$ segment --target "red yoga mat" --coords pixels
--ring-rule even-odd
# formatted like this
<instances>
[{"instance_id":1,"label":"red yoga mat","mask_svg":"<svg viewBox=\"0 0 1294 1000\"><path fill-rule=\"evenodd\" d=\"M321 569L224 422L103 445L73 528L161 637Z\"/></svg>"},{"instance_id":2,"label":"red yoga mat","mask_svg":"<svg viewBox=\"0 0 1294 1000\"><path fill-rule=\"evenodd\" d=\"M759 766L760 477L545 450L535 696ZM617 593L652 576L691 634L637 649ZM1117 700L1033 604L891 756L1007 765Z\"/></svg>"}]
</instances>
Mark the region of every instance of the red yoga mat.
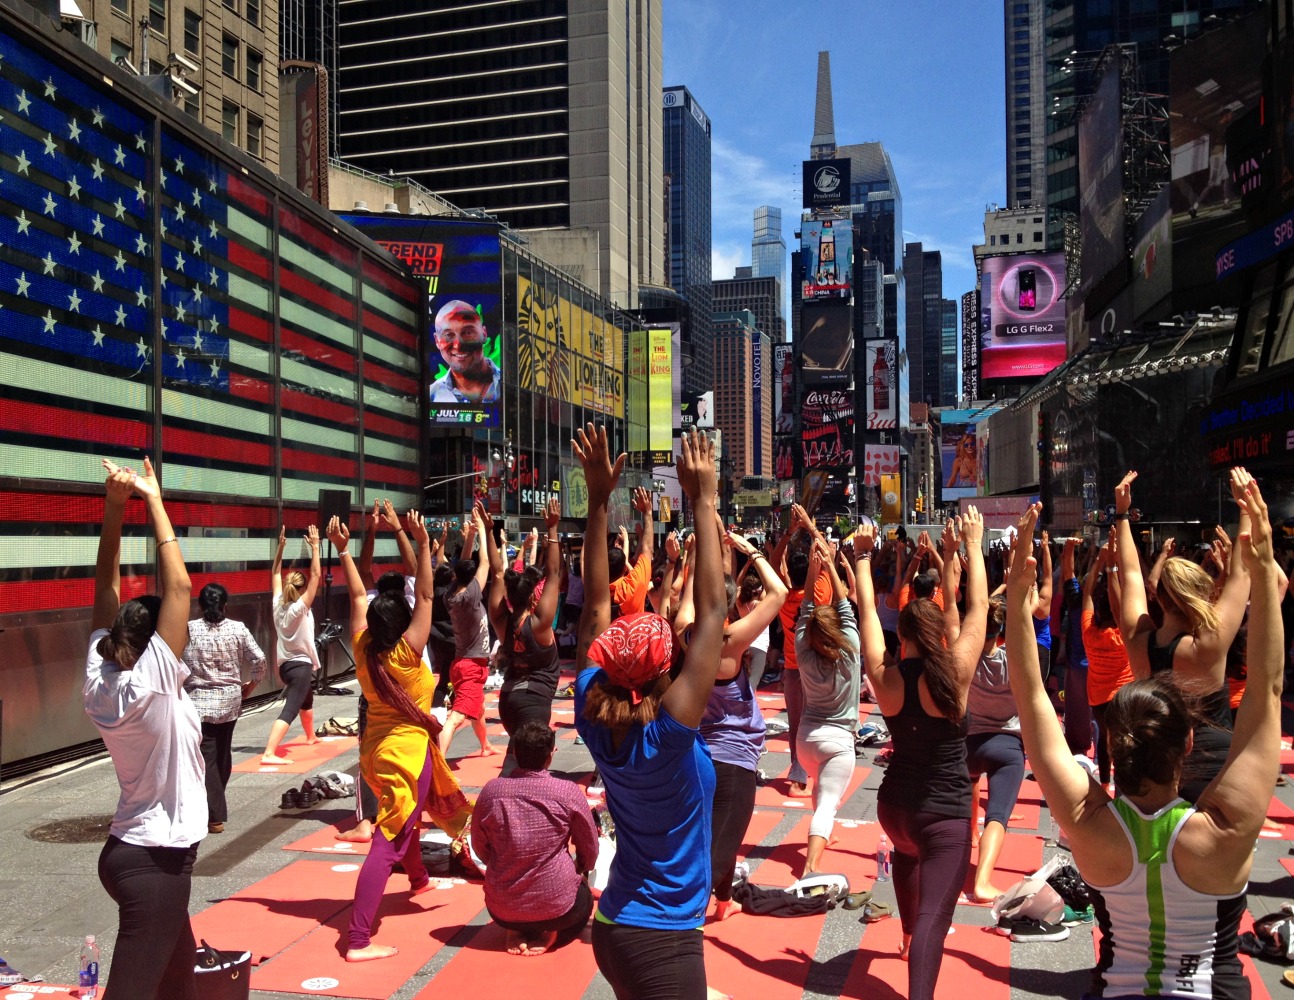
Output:
<instances>
[{"instance_id":1,"label":"red yoga mat","mask_svg":"<svg viewBox=\"0 0 1294 1000\"><path fill-rule=\"evenodd\" d=\"M1294 840L1294 810L1273 796L1267 812L1267 817L1280 826L1280 839L1289 840Z\"/></svg>"},{"instance_id":2,"label":"red yoga mat","mask_svg":"<svg viewBox=\"0 0 1294 1000\"><path fill-rule=\"evenodd\" d=\"M505 758L503 746L496 746L498 754L486 757L479 756L480 750L479 744L472 733L470 743L460 742L457 748L452 747L447 762L456 779L462 787L479 789L488 781L499 776ZM467 751L465 755L456 757L455 754Z\"/></svg>"},{"instance_id":3,"label":"red yoga mat","mask_svg":"<svg viewBox=\"0 0 1294 1000\"><path fill-rule=\"evenodd\" d=\"M1004 891L1021 879L1031 875L1042 866L1042 841L1034 834L1016 834L1008 832L1004 837L1002 848L995 866L994 884ZM960 905L982 906L987 907L992 905L992 901L981 903L970 900L968 894L973 890L976 866L979 860L978 848L973 848L967 875L963 888L964 897L958 900Z\"/></svg>"},{"instance_id":4,"label":"red yoga mat","mask_svg":"<svg viewBox=\"0 0 1294 1000\"><path fill-rule=\"evenodd\" d=\"M322 769L327 762L357 746L357 738L346 736L321 737L317 744L306 744L302 742L283 744L279 746L279 756L286 760L290 759L292 763L283 763L274 766L262 764L260 752L235 764L231 770L240 773L284 774L290 775L310 773Z\"/></svg>"},{"instance_id":5,"label":"red yoga mat","mask_svg":"<svg viewBox=\"0 0 1294 1000\"><path fill-rule=\"evenodd\" d=\"M319 925L343 911L349 912L361 859L331 861L299 860L192 917L195 936L223 950L248 949L252 951L252 964L258 965L315 931Z\"/></svg>"},{"instance_id":6,"label":"red yoga mat","mask_svg":"<svg viewBox=\"0 0 1294 1000\"><path fill-rule=\"evenodd\" d=\"M353 829L357 822L352 817L338 824L330 824L314 830L302 838L283 846L282 850L334 855L342 859L348 856L363 858L369 852L369 844L340 841L336 840L336 834L344 830Z\"/></svg>"},{"instance_id":7,"label":"red yoga mat","mask_svg":"<svg viewBox=\"0 0 1294 1000\"><path fill-rule=\"evenodd\" d=\"M386 959L360 963L345 962L346 933L351 911L349 906L333 916L325 924L253 972L252 990L384 1000L407 982L422 966L483 909L482 887L470 883L454 884L414 897L409 896L407 879L398 873L391 878L372 941L399 948L399 954Z\"/></svg>"},{"instance_id":8,"label":"red yoga mat","mask_svg":"<svg viewBox=\"0 0 1294 1000\"><path fill-rule=\"evenodd\" d=\"M590 939L590 928L586 927L581 938L538 956L510 956L505 951L506 932L491 921L440 970L426 987L416 995L415 1000L443 1000L447 997L526 997L542 995L547 1000L577 1000L585 994L597 971Z\"/></svg>"},{"instance_id":9,"label":"red yoga mat","mask_svg":"<svg viewBox=\"0 0 1294 1000\"><path fill-rule=\"evenodd\" d=\"M1011 940L981 927L953 924L953 932L945 941L945 950L934 994L935 1000L964 1000L969 995L979 1000L1008 1000L1010 995L1009 974L1011 962ZM898 951L902 936L901 924L897 916L868 926L839 996L872 1000L897 1000L908 996L908 964L900 958Z\"/></svg>"}]
</instances>

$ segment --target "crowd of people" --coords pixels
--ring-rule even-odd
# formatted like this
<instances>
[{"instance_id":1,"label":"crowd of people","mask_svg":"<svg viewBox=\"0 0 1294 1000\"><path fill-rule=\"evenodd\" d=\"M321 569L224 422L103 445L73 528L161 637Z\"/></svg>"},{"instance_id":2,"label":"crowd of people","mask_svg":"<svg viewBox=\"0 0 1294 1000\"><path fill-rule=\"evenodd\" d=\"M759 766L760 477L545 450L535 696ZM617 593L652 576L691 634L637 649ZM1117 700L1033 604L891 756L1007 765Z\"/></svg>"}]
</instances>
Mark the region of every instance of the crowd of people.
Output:
<instances>
[{"instance_id":1,"label":"crowd of people","mask_svg":"<svg viewBox=\"0 0 1294 1000\"><path fill-rule=\"evenodd\" d=\"M626 456L612 454L604 431L589 424L571 444L589 493L581 548L563 541L557 501L513 556L501 527L479 503L455 548L414 510L401 518L388 502L365 515L359 559L343 518L323 526L345 580L362 716L356 827L340 836L372 842L358 878L344 952L355 963L396 953L372 937L379 903L398 864L414 896L430 888L417 833L425 821L467 837L484 870L485 905L515 956L541 955L590 931L596 963L618 998L706 997L703 924L736 914L737 855L753 813L767 731L757 691L778 677L785 697L790 755L785 791L812 801L800 881L830 872L835 820L854 774L859 720L873 701L891 738L876 814L893 847L893 878L911 998L931 999L958 901L990 902L1002 892L995 870L1029 766L1091 892L1099 938L1090 996L1248 996L1236 949L1249 868L1278 772L1280 696L1290 653L1281 619L1290 606L1262 491L1242 468L1231 473L1237 537L1221 530L1195 560L1178 555L1171 541L1145 559L1130 525L1134 471L1118 485L1107 538L1034 538L1041 507L1031 506L1000 549L986 546L984 521L972 505L938 538L885 537L869 520L835 540L798 505L780 538L748 539L719 518L714 447L704 435L685 434L676 470L693 518L687 531L656 534L650 494L633 491L637 531L607 522ZM267 673L267 658L244 625L225 616L228 594L216 583L202 588L193 621L189 577L151 463L138 473L106 461L107 483L84 702L113 759L122 790L99 876L121 911L108 997L196 997L188 900L198 842L225 829L232 732L242 703ZM320 578L318 527L309 527L310 570L282 570L286 533L278 537L271 582L276 667L285 695L262 759L282 763L281 744L296 719L315 741L311 680L319 664L311 606ZM614 827L614 856L599 894L588 883L605 843L580 785L549 772L555 746L552 718L565 639L575 655L574 725L594 764ZM502 676L498 711L509 740L499 773L470 804L448 763L455 731L466 726L489 755L483 695L492 667ZM124 511L132 496L143 497L155 534L160 595L120 602L119 548ZM404 569L373 578L374 536L394 531ZM978 782L988 780L981 831Z\"/></svg>"}]
</instances>

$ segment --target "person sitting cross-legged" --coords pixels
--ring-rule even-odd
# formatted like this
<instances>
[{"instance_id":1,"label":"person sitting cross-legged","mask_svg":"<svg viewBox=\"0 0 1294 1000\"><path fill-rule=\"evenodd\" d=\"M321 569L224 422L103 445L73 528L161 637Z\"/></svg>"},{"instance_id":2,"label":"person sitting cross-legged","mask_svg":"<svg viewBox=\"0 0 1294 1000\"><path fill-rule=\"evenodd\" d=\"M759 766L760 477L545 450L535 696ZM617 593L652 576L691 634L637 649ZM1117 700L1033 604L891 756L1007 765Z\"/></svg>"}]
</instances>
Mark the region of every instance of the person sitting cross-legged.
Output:
<instances>
[{"instance_id":1,"label":"person sitting cross-legged","mask_svg":"<svg viewBox=\"0 0 1294 1000\"><path fill-rule=\"evenodd\" d=\"M598 832L583 789L573 782L552 776L548 771L555 749L555 734L543 720L528 720L516 727L510 744L518 766L507 776L487 781L476 803L471 830L472 847L485 864L485 904L495 922L508 931L507 948L509 954L535 956L578 937L592 913L593 899L589 886L580 873L592 870L598 855ZM575 859L569 853L568 844L575 845Z\"/></svg>"}]
</instances>

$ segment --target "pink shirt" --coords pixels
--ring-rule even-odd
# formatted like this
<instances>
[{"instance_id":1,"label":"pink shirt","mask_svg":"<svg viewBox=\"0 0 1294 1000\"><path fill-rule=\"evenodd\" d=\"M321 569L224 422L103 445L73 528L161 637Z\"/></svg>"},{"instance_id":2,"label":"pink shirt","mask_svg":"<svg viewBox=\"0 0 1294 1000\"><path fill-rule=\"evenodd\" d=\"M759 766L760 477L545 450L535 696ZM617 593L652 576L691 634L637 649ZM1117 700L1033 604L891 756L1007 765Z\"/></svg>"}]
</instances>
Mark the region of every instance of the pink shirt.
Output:
<instances>
[{"instance_id":1,"label":"pink shirt","mask_svg":"<svg viewBox=\"0 0 1294 1000\"><path fill-rule=\"evenodd\" d=\"M575 903L581 872L592 870L598 854L598 832L584 790L573 782L552 776L547 770L516 770L506 777L493 778L484 786L474 808L471 830L472 847L487 867L484 891L487 908L495 918L517 923L550 920L566 914ZM573 861L567 844L575 845L576 856Z\"/></svg>"}]
</instances>

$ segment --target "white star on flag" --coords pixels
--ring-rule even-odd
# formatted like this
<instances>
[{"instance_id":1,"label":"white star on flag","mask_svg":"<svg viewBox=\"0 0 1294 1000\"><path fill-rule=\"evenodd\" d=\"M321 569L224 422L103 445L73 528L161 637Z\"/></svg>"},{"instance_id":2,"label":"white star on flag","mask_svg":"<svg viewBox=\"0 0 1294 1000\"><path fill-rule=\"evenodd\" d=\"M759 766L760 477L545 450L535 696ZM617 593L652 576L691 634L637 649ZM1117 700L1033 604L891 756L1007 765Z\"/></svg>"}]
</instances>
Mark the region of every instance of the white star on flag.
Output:
<instances>
[{"instance_id":1,"label":"white star on flag","mask_svg":"<svg viewBox=\"0 0 1294 1000\"><path fill-rule=\"evenodd\" d=\"M42 260L43 265L44 267L43 274L47 276L53 273L57 264L53 259L51 254L48 253Z\"/></svg>"},{"instance_id":2,"label":"white star on flag","mask_svg":"<svg viewBox=\"0 0 1294 1000\"><path fill-rule=\"evenodd\" d=\"M44 214L54 217L55 216L56 204L55 200L51 193L47 192L43 200L44 206Z\"/></svg>"},{"instance_id":3,"label":"white star on flag","mask_svg":"<svg viewBox=\"0 0 1294 1000\"><path fill-rule=\"evenodd\" d=\"M18 234L28 234L29 232L30 222L25 215L25 211L24 209L16 219Z\"/></svg>"},{"instance_id":4,"label":"white star on flag","mask_svg":"<svg viewBox=\"0 0 1294 1000\"><path fill-rule=\"evenodd\" d=\"M45 98L51 98L55 97L56 89L51 77L44 81L45 93Z\"/></svg>"},{"instance_id":5,"label":"white star on flag","mask_svg":"<svg viewBox=\"0 0 1294 1000\"><path fill-rule=\"evenodd\" d=\"M53 333L55 326L55 320L52 314L52 310L47 310L46 316L42 317L44 324L44 333Z\"/></svg>"},{"instance_id":6,"label":"white star on flag","mask_svg":"<svg viewBox=\"0 0 1294 1000\"><path fill-rule=\"evenodd\" d=\"M18 91L17 99L18 103L17 110L21 113L25 114L30 118L30 98L26 96L25 89Z\"/></svg>"},{"instance_id":7,"label":"white star on flag","mask_svg":"<svg viewBox=\"0 0 1294 1000\"><path fill-rule=\"evenodd\" d=\"M201 193L196 187L193 192L193 207L201 207Z\"/></svg>"},{"instance_id":8,"label":"white star on flag","mask_svg":"<svg viewBox=\"0 0 1294 1000\"><path fill-rule=\"evenodd\" d=\"M184 221L186 217L185 209L183 203L177 203L175 213L175 217L177 221Z\"/></svg>"},{"instance_id":9,"label":"white star on flag","mask_svg":"<svg viewBox=\"0 0 1294 1000\"><path fill-rule=\"evenodd\" d=\"M212 178L208 178L209 193L215 194L218 190L218 186L217 182L213 176Z\"/></svg>"},{"instance_id":10,"label":"white star on flag","mask_svg":"<svg viewBox=\"0 0 1294 1000\"><path fill-rule=\"evenodd\" d=\"M124 307L119 303L115 312L115 322L117 326L125 327L126 313Z\"/></svg>"},{"instance_id":11,"label":"white star on flag","mask_svg":"<svg viewBox=\"0 0 1294 1000\"><path fill-rule=\"evenodd\" d=\"M93 124L96 126L101 126L104 122L104 116L100 107L93 108Z\"/></svg>"},{"instance_id":12,"label":"white star on flag","mask_svg":"<svg viewBox=\"0 0 1294 1000\"><path fill-rule=\"evenodd\" d=\"M203 348L203 342L201 336L200 331L195 331L194 338L194 348L195 352L202 352Z\"/></svg>"},{"instance_id":13,"label":"white star on flag","mask_svg":"<svg viewBox=\"0 0 1294 1000\"><path fill-rule=\"evenodd\" d=\"M194 256L199 256L202 250L202 245L199 238L195 236L192 241L192 252Z\"/></svg>"},{"instance_id":14,"label":"white star on flag","mask_svg":"<svg viewBox=\"0 0 1294 1000\"><path fill-rule=\"evenodd\" d=\"M176 355L177 366L181 369L185 368L186 359L182 348L177 350Z\"/></svg>"},{"instance_id":15,"label":"white star on flag","mask_svg":"<svg viewBox=\"0 0 1294 1000\"><path fill-rule=\"evenodd\" d=\"M114 203L115 213L116 219L124 219L125 215L125 207L121 199L119 198Z\"/></svg>"},{"instance_id":16,"label":"white star on flag","mask_svg":"<svg viewBox=\"0 0 1294 1000\"><path fill-rule=\"evenodd\" d=\"M114 158L116 165L124 165L126 156L124 148L118 143L114 150Z\"/></svg>"},{"instance_id":17,"label":"white star on flag","mask_svg":"<svg viewBox=\"0 0 1294 1000\"><path fill-rule=\"evenodd\" d=\"M176 252L175 268L179 273L184 273L185 265L185 259L182 252Z\"/></svg>"},{"instance_id":18,"label":"white star on flag","mask_svg":"<svg viewBox=\"0 0 1294 1000\"><path fill-rule=\"evenodd\" d=\"M93 235L98 236L102 235L104 228L104 224L101 215L97 214L92 222Z\"/></svg>"},{"instance_id":19,"label":"white star on flag","mask_svg":"<svg viewBox=\"0 0 1294 1000\"><path fill-rule=\"evenodd\" d=\"M92 167L93 177L94 180L99 180L103 178L104 169L100 160L96 158L93 163Z\"/></svg>"},{"instance_id":20,"label":"white star on flag","mask_svg":"<svg viewBox=\"0 0 1294 1000\"><path fill-rule=\"evenodd\" d=\"M176 317L181 323L186 322L187 316L187 311L183 303L177 303L175 310L176 312Z\"/></svg>"},{"instance_id":21,"label":"white star on flag","mask_svg":"<svg viewBox=\"0 0 1294 1000\"><path fill-rule=\"evenodd\" d=\"M137 356L140 357L147 358L149 347L141 336L137 344Z\"/></svg>"},{"instance_id":22,"label":"white star on flag","mask_svg":"<svg viewBox=\"0 0 1294 1000\"><path fill-rule=\"evenodd\" d=\"M218 283L219 273L216 268L211 268L210 271L209 284L218 288Z\"/></svg>"},{"instance_id":23,"label":"white star on flag","mask_svg":"<svg viewBox=\"0 0 1294 1000\"><path fill-rule=\"evenodd\" d=\"M68 197L74 199L78 197L81 190L81 186L78 179L73 175L69 177L68 192Z\"/></svg>"},{"instance_id":24,"label":"white star on flag","mask_svg":"<svg viewBox=\"0 0 1294 1000\"><path fill-rule=\"evenodd\" d=\"M20 273L16 281L17 288L16 295L30 298L28 291L30 283L26 278L25 271Z\"/></svg>"},{"instance_id":25,"label":"white star on flag","mask_svg":"<svg viewBox=\"0 0 1294 1000\"><path fill-rule=\"evenodd\" d=\"M104 281L99 270L96 270L92 277L93 287L93 292L102 292Z\"/></svg>"},{"instance_id":26,"label":"white star on flag","mask_svg":"<svg viewBox=\"0 0 1294 1000\"><path fill-rule=\"evenodd\" d=\"M209 221L209 227L210 237L215 240L218 236L218 223L213 219Z\"/></svg>"},{"instance_id":27,"label":"white star on flag","mask_svg":"<svg viewBox=\"0 0 1294 1000\"><path fill-rule=\"evenodd\" d=\"M142 203L146 203L146 191L141 182L137 182L135 189L138 200Z\"/></svg>"},{"instance_id":28,"label":"white star on flag","mask_svg":"<svg viewBox=\"0 0 1294 1000\"><path fill-rule=\"evenodd\" d=\"M17 173L29 176L29 170L30 162L27 157L24 150L20 150L17 159Z\"/></svg>"},{"instance_id":29,"label":"white star on flag","mask_svg":"<svg viewBox=\"0 0 1294 1000\"><path fill-rule=\"evenodd\" d=\"M143 132L135 134L136 147L137 151L145 151L146 147L146 141Z\"/></svg>"},{"instance_id":30,"label":"white star on flag","mask_svg":"<svg viewBox=\"0 0 1294 1000\"><path fill-rule=\"evenodd\" d=\"M43 141L45 147L44 154L48 156L54 156L57 149L57 144L52 135L52 133L48 133Z\"/></svg>"},{"instance_id":31,"label":"white star on flag","mask_svg":"<svg viewBox=\"0 0 1294 1000\"><path fill-rule=\"evenodd\" d=\"M165 342L168 338L168 325L163 317L160 321L160 335Z\"/></svg>"},{"instance_id":32,"label":"white star on flag","mask_svg":"<svg viewBox=\"0 0 1294 1000\"><path fill-rule=\"evenodd\" d=\"M68 238L69 244L69 252L72 254L79 255L81 243L76 232L74 230Z\"/></svg>"},{"instance_id":33,"label":"white star on flag","mask_svg":"<svg viewBox=\"0 0 1294 1000\"><path fill-rule=\"evenodd\" d=\"M142 307L146 305L148 297L142 285L137 290L136 294L138 306Z\"/></svg>"},{"instance_id":34,"label":"white star on flag","mask_svg":"<svg viewBox=\"0 0 1294 1000\"><path fill-rule=\"evenodd\" d=\"M177 176L183 176L184 164L183 158L177 157L174 162L175 172Z\"/></svg>"},{"instance_id":35,"label":"white star on flag","mask_svg":"<svg viewBox=\"0 0 1294 1000\"><path fill-rule=\"evenodd\" d=\"M114 259L115 261L115 270L120 271L124 271L126 262L122 253L119 249Z\"/></svg>"},{"instance_id":36,"label":"white star on flag","mask_svg":"<svg viewBox=\"0 0 1294 1000\"><path fill-rule=\"evenodd\" d=\"M164 170L159 173L159 184L161 189L165 191L166 185L167 176Z\"/></svg>"},{"instance_id":37,"label":"white star on flag","mask_svg":"<svg viewBox=\"0 0 1294 1000\"><path fill-rule=\"evenodd\" d=\"M75 118L70 120L69 127L69 137L71 141L78 141L81 133L81 129Z\"/></svg>"},{"instance_id":38,"label":"white star on flag","mask_svg":"<svg viewBox=\"0 0 1294 1000\"><path fill-rule=\"evenodd\" d=\"M145 255L146 251L146 241L142 233L136 235L136 242L135 253L138 255Z\"/></svg>"},{"instance_id":39,"label":"white star on flag","mask_svg":"<svg viewBox=\"0 0 1294 1000\"><path fill-rule=\"evenodd\" d=\"M220 369L217 360L213 359L210 363L210 367L211 377L214 379L218 378Z\"/></svg>"},{"instance_id":40,"label":"white star on flag","mask_svg":"<svg viewBox=\"0 0 1294 1000\"><path fill-rule=\"evenodd\" d=\"M81 299L76 289L74 287L69 296L69 301L68 310L71 312L80 312Z\"/></svg>"},{"instance_id":41,"label":"white star on flag","mask_svg":"<svg viewBox=\"0 0 1294 1000\"><path fill-rule=\"evenodd\" d=\"M93 332L94 340L94 346L102 346L105 334L102 332L100 324L97 324Z\"/></svg>"},{"instance_id":42,"label":"white star on flag","mask_svg":"<svg viewBox=\"0 0 1294 1000\"><path fill-rule=\"evenodd\" d=\"M195 284L192 291L194 296L195 302L202 302L203 294L200 284Z\"/></svg>"}]
</instances>

